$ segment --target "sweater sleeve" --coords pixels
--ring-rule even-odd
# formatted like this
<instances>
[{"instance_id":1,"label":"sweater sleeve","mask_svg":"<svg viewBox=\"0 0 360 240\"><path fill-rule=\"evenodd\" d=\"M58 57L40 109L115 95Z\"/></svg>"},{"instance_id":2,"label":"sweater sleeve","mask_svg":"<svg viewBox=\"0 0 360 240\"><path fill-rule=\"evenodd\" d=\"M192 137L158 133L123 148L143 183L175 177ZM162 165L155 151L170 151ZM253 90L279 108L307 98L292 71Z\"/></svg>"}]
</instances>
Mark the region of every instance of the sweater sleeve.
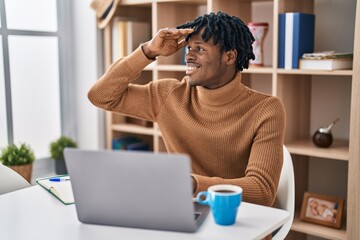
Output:
<instances>
[{"instance_id":1,"label":"sweater sleeve","mask_svg":"<svg viewBox=\"0 0 360 240\"><path fill-rule=\"evenodd\" d=\"M208 177L195 174L191 174L196 179L197 186L195 194L201 191L206 191L209 186L217 184L233 184L242 187L243 191L243 201L269 206L274 203L282 166L283 160L283 142L285 127L285 111L283 106L278 98L271 97L263 105L259 111L253 125L255 133L249 158L244 177L232 179L225 179L217 177Z\"/></svg>"},{"instance_id":2,"label":"sweater sleeve","mask_svg":"<svg viewBox=\"0 0 360 240\"><path fill-rule=\"evenodd\" d=\"M145 119L151 121L155 121L157 115L168 93L174 85L164 84L158 83L162 81L151 81L147 84L143 85L132 83L139 78L143 69L152 62L144 54L140 46L132 54L113 63L105 73L90 89L88 93L88 97L91 103L100 108L130 116ZM178 82L177 80L172 82Z\"/></svg>"}]
</instances>

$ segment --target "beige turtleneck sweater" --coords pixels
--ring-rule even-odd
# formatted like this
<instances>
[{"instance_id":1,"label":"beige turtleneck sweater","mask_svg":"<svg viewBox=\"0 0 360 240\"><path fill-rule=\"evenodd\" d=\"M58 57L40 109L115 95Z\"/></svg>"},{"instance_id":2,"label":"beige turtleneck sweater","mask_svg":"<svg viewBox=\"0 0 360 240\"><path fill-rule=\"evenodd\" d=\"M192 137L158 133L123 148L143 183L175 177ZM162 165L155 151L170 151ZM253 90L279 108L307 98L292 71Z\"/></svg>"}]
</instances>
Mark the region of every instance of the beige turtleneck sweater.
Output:
<instances>
[{"instance_id":1,"label":"beige turtleneck sweater","mask_svg":"<svg viewBox=\"0 0 360 240\"><path fill-rule=\"evenodd\" d=\"M160 129L168 152L175 153L185 153L191 156L193 177L197 180L197 192L206 190L210 185L227 183L241 186L243 190L243 200L249 202L270 206L274 202L283 159L283 142L285 119L284 107L278 98L260 93L250 89L241 83L241 73L237 74L234 80L221 88L209 90L203 87L191 87L187 82L188 76L180 80L170 78L152 81L146 85L132 84L139 76L144 67L151 63L139 47L130 55L114 63L89 91L88 96L93 104L103 109L156 122Z\"/></svg>"}]
</instances>

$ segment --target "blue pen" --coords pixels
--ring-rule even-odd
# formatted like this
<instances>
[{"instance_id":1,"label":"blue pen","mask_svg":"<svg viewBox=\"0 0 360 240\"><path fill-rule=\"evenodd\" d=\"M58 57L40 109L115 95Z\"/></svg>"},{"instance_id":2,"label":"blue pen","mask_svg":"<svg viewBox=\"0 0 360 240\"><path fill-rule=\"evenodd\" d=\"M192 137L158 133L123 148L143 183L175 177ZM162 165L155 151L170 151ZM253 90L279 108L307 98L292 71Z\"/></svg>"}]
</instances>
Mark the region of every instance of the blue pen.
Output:
<instances>
[{"instance_id":1,"label":"blue pen","mask_svg":"<svg viewBox=\"0 0 360 240\"><path fill-rule=\"evenodd\" d=\"M49 178L49 181L56 182L61 182L70 180L70 178L68 177L52 177L54 178Z\"/></svg>"}]
</instances>

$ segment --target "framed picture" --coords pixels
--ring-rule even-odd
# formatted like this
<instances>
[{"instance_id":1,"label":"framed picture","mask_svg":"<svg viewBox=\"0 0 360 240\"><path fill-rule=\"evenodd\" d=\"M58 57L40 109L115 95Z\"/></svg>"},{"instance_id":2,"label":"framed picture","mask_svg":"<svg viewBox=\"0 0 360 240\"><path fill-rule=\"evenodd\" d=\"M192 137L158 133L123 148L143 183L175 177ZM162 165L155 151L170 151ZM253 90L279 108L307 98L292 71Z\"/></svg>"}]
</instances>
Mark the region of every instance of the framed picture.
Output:
<instances>
[{"instance_id":1,"label":"framed picture","mask_svg":"<svg viewBox=\"0 0 360 240\"><path fill-rule=\"evenodd\" d=\"M307 192L305 191L302 206L300 219L304 221L310 222L322 225L336 228L340 228L341 224L343 211L344 201L342 198L318 194Z\"/></svg>"}]
</instances>

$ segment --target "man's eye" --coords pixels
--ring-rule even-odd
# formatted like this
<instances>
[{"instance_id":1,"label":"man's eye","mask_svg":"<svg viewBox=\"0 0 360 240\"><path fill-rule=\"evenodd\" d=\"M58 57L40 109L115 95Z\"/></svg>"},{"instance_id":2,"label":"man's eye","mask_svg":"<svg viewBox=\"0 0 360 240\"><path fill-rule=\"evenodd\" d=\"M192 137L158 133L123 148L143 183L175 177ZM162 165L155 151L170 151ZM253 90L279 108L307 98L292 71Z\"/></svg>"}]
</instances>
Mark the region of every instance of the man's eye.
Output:
<instances>
[{"instance_id":1,"label":"man's eye","mask_svg":"<svg viewBox=\"0 0 360 240\"><path fill-rule=\"evenodd\" d=\"M203 52L205 50L203 48L199 47L191 48L193 47L188 46L187 49L189 51Z\"/></svg>"},{"instance_id":2,"label":"man's eye","mask_svg":"<svg viewBox=\"0 0 360 240\"><path fill-rule=\"evenodd\" d=\"M197 52L203 52L206 50L200 46L199 45L196 49Z\"/></svg>"}]
</instances>

